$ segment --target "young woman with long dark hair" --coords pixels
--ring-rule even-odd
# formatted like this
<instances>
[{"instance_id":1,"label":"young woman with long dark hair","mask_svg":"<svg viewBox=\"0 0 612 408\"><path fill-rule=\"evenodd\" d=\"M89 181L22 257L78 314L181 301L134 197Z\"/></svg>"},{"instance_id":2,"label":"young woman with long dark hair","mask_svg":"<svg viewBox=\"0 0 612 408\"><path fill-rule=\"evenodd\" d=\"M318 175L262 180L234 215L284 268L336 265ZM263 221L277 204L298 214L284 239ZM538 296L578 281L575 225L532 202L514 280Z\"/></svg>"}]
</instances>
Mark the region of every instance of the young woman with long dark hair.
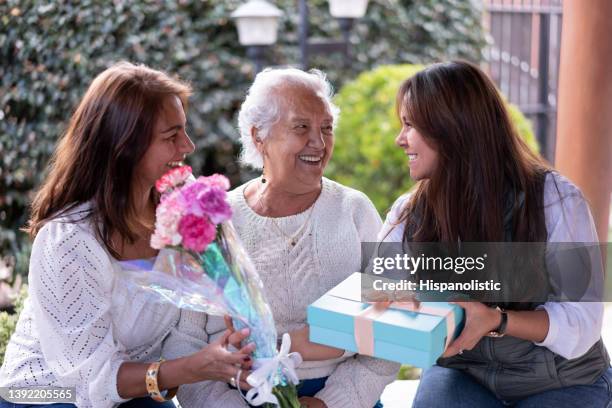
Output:
<instances>
[{"instance_id":1,"label":"young woman with long dark hair","mask_svg":"<svg viewBox=\"0 0 612 408\"><path fill-rule=\"evenodd\" d=\"M407 243L426 242L456 243L473 242L503 242L544 243L567 242L597 243L597 236L588 204L578 188L532 153L513 127L503 101L492 82L477 66L464 62L456 61L432 65L404 82L397 95L397 109L403 127L395 142L408 155L411 178L418 181L413 191L400 197L392 207L380 236L386 241ZM500 407L512 404L518 407L573 407L578 406L607 407L611 399L612 370L609 357L601 339L603 304L599 302L559 302L542 300L556 291L554 269L548 258L543 263L548 271L546 282L537 282L542 275L527 276L533 287L547 290L529 302L455 302L465 309L466 319L462 333L448 348L435 366L424 371L414 403L414 407ZM595 287L603 282L602 268L592 268L599 273L591 277L590 284Z\"/></svg>"},{"instance_id":2,"label":"young woman with long dark hair","mask_svg":"<svg viewBox=\"0 0 612 408\"><path fill-rule=\"evenodd\" d=\"M174 406L171 402L159 404L153 400L165 400L160 391L173 389L183 384L209 380L230 381L241 367L248 368L252 344L232 354L226 347L229 342L237 345L248 333L227 331L219 340L186 357L162 362L164 340L177 328L181 313L177 308L157 302L154 295L143 291L131 291L117 279L128 261L151 261L158 254L149 245L159 198L154 188L155 181L195 149L187 133L185 111L190 90L188 85L162 72L139 65L119 63L102 72L92 83L75 111L51 161L47 175L33 201L28 231L34 240L29 269L29 295L15 332L10 341L0 373L0 386L21 389L36 387L75 387L77 407L110 407L120 405L129 407ZM23 406L0 400L0 408Z\"/></svg>"}]
</instances>

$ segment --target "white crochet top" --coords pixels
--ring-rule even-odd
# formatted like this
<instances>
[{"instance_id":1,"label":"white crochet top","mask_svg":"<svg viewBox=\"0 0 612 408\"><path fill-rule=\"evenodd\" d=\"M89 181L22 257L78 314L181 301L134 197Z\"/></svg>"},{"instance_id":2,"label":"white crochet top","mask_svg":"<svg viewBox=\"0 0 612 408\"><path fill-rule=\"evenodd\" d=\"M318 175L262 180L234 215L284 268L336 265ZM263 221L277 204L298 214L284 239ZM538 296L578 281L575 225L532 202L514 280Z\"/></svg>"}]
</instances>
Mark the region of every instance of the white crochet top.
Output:
<instances>
[{"instance_id":1,"label":"white crochet top","mask_svg":"<svg viewBox=\"0 0 612 408\"><path fill-rule=\"evenodd\" d=\"M95 237L91 224L82 218L90 211L90 204L84 204L64 215L49 222L38 232L32 248L29 273L29 294L15 331L9 343L0 373L0 386L9 387L55 386L62 387L76 387L76 405L81 408L90 407L111 407L125 401L118 394L116 381L119 367L123 361L156 361L161 355L162 341L177 324L180 316L179 310L173 306L156 302L156 295L126 285L121 278L122 264L113 258Z\"/></svg>"}]
</instances>

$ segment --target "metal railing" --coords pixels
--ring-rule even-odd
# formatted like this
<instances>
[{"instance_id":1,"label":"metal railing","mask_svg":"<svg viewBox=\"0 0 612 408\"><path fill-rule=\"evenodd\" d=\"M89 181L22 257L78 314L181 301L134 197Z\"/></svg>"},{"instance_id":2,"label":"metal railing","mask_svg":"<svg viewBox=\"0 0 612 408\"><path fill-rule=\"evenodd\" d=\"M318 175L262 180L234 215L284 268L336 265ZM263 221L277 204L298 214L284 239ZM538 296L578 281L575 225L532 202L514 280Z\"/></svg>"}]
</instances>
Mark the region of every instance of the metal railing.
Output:
<instances>
[{"instance_id":1,"label":"metal railing","mask_svg":"<svg viewBox=\"0 0 612 408\"><path fill-rule=\"evenodd\" d=\"M484 25L490 36L491 43L485 54L489 74L510 102L515 103L527 117L532 120L542 156L552 163L554 156L556 125L557 96L562 20L562 0L485 0Z\"/></svg>"}]
</instances>

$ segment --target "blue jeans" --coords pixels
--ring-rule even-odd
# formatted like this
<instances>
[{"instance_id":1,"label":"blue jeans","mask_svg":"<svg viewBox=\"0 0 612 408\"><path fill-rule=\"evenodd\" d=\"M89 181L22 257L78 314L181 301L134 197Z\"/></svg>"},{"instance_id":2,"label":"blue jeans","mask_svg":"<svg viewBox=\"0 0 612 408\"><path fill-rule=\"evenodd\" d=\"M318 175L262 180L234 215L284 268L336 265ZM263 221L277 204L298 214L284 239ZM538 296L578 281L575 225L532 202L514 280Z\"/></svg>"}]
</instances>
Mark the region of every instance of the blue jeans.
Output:
<instances>
[{"instance_id":1,"label":"blue jeans","mask_svg":"<svg viewBox=\"0 0 612 408\"><path fill-rule=\"evenodd\" d=\"M423 372L415 398L413 408L434 408L438 407L467 408L502 408L510 406L518 408L573 408L577 407L602 408L612 408L612 367L608 369L595 383L588 385L571 386L543 392L518 401L508 402L499 399L485 387L478 383L468 374L458 370L437 366L433 366Z\"/></svg>"},{"instance_id":2,"label":"blue jeans","mask_svg":"<svg viewBox=\"0 0 612 408\"><path fill-rule=\"evenodd\" d=\"M163 403L159 403L147 397L142 398L138 398L130 400L120 405L119 408L175 408L173 401L168 401ZM0 398L0 408L31 408L44 407L63 408L76 408L76 404L60 403L40 405L22 404L17 404L5 401Z\"/></svg>"}]
</instances>

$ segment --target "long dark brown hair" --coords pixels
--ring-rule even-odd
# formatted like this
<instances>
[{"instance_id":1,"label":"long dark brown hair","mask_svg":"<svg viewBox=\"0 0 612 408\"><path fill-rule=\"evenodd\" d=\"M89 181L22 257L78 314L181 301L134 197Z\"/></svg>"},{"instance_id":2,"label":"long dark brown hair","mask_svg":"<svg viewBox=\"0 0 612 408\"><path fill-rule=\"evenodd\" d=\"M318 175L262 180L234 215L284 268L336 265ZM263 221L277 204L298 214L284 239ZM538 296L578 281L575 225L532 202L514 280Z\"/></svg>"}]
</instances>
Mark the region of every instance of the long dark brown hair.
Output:
<instances>
[{"instance_id":1,"label":"long dark brown hair","mask_svg":"<svg viewBox=\"0 0 612 408\"><path fill-rule=\"evenodd\" d=\"M399 116L403 111L412 125L438 154L438 165L431 177L418 183L412 198L399 219L405 224L404 241L481 242L504 242L504 211L509 191L515 192L512 205L512 241L539 241L546 237L542 208L542 180L548 168L544 161L534 154L519 136L513 126L503 101L494 84L478 67L462 60L432 65L405 81L398 91L396 103Z\"/></svg>"},{"instance_id":2,"label":"long dark brown hair","mask_svg":"<svg viewBox=\"0 0 612 408\"><path fill-rule=\"evenodd\" d=\"M30 219L26 230L33 239L47 221L70 210L79 205L91 201L93 205L89 215L93 217L96 234L113 256L118 257L116 245L111 242L112 234L117 233L125 240L132 242L136 239L135 226L140 225L132 200L132 182L135 168L143 157L151 142L156 119L163 108L164 100L170 96L178 96L186 109L187 99L191 92L189 85L166 74L142 65L120 62L105 70L95 78L80 102L56 148L49 165L48 174L33 200ZM158 199L152 194L151 200Z\"/></svg>"}]
</instances>

